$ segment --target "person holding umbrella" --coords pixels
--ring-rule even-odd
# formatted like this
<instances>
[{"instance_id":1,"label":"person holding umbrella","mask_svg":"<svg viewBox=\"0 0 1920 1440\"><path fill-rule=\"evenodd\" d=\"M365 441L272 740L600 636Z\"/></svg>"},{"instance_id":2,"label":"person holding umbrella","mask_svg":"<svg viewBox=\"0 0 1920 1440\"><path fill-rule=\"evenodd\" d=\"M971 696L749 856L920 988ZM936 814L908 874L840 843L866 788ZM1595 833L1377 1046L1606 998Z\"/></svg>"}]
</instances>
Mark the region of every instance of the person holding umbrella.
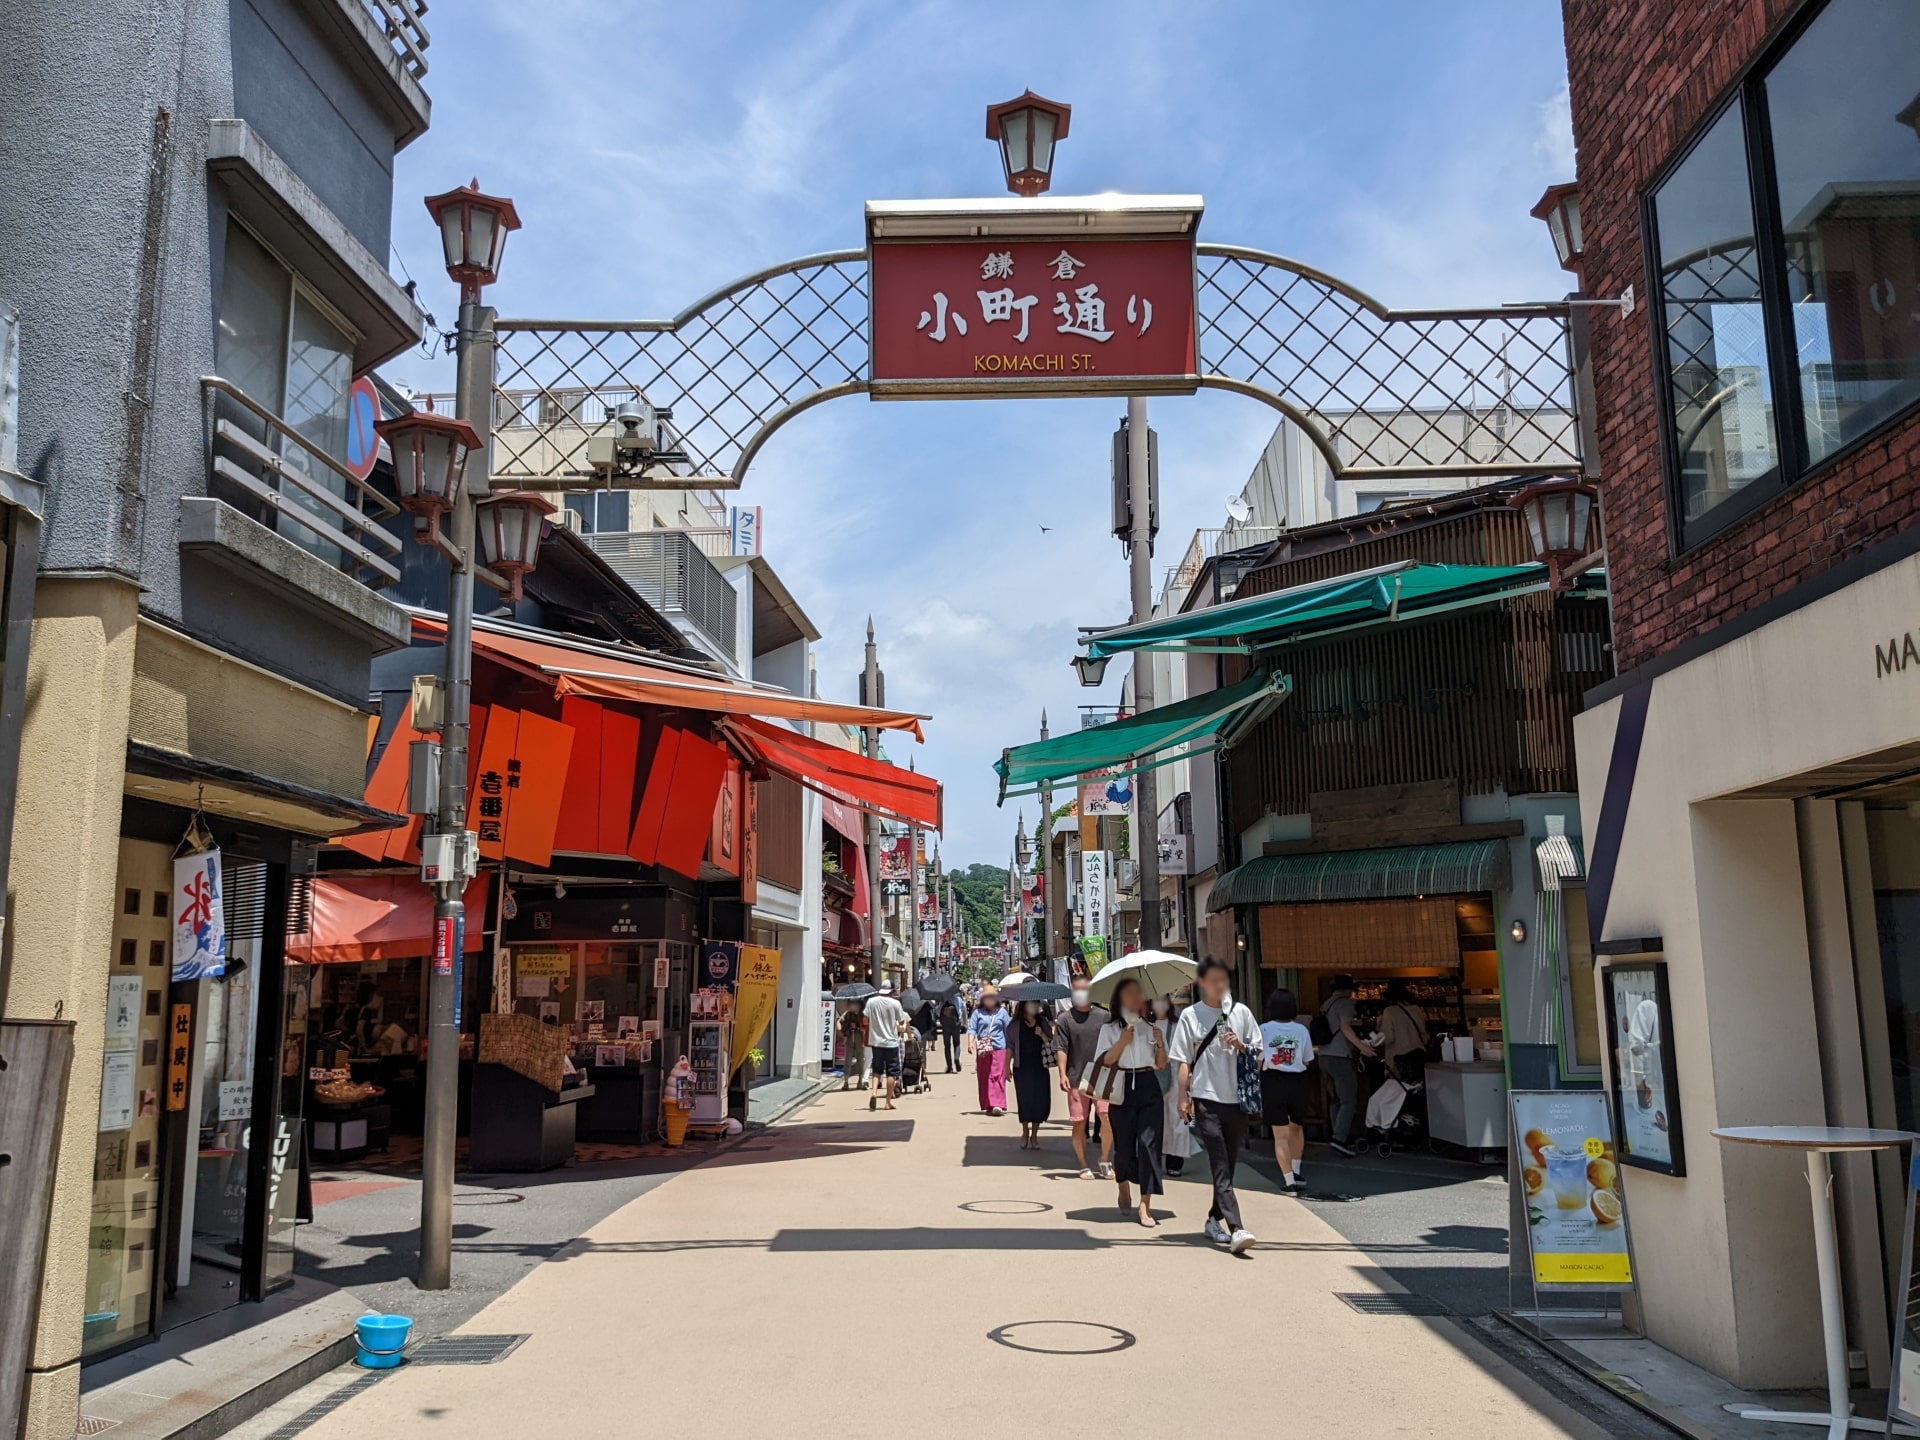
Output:
<instances>
[{"instance_id":1,"label":"person holding umbrella","mask_svg":"<svg viewBox=\"0 0 1920 1440\"><path fill-rule=\"evenodd\" d=\"M1010 1060L1009 1067L1015 1086L1023 1149L1039 1149L1039 1128L1050 1118L1051 1102L1050 1075L1053 1069L1056 1044L1053 1024L1041 999L1023 999L1018 1002L1018 1012L1008 1044Z\"/></svg>"}]
</instances>

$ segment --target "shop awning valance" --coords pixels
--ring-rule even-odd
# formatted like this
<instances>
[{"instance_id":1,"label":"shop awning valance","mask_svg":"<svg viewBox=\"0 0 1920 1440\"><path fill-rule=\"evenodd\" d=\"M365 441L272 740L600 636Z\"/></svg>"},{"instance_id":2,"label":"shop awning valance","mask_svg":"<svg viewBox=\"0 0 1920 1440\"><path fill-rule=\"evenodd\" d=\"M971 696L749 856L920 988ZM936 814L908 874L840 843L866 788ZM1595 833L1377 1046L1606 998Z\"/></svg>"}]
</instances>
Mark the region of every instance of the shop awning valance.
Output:
<instances>
[{"instance_id":1,"label":"shop awning valance","mask_svg":"<svg viewBox=\"0 0 1920 1440\"><path fill-rule=\"evenodd\" d=\"M1209 899L1210 912L1237 906L1394 898L1499 891L1511 885L1510 844L1505 838L1429 845L1295 855L1265 856L1253 859L1219 877Z\"/></svg>"},{"instance_id":2,"label":"shop awning valance","mask_svg":"<svg viewBox=\"0 0 1920 1440\"><path fill-rule=\"evenodd\" d=\"M1471 606L1486 604L1549 589L1549 575L1544 563L1512 566L1429 564L1409 561L1239 600L1217 606L1096 633L1088 640L1088 654L1095 659L1123 652L1185 649L1230 640L1256 643L1228 648L1268 648L1356 627L1405 622ZM1588 574L1578 582L1581 590L1604 591L1604 575Z\"/></svg>"},{"instance_id":3,"label":"shop awning valance","mask_svg":"<svg viewBox=\"0 0 1920 1440\"><path fill-rule=\"evenodd\" d=\"M306 931L288 937L287 955L290 960L311 964L342 963L424 957L431 953L435 894L415 873L317 878L311 881ZM468 885L464 897L467 915L463 949L470 954L485 949L485 909L491 877L479 877Z\"/></svg>"},{"instance_id":4,"label":"shop awning valance","mask_svg":"<svg viewBox=\"0 0 1920 1440\"><path fill-rule=\"evenodd\" d=\"M514 627L475 621L474 653L551 680L558 696L571 695L717 713L828 723L904 731L924 740L921 723L927 716L822 700L711 675L681 670L533 637ZM444 636L444 623L436 617L414 616L415 634L436 638Z\"/></svg>"},{"instance_id":5,"label":"shop awning valance","mask_svg":"<svg viewBox=\"0 0 1920 1440\"><path fill-rule=\"evenodd\" d=\"M1189 742L1202 742L1197 752L1228 747L1291 694L1291 677L1277 672L1263 672L1233 687L1208 692L1122 720L1006 749L993 767L1000 778L1000 799L1034 793L1039 787L1099 771L1129 773L1169 761L1148 762L1148 758Z\"/></svg>"},{"instance_id":6,"label":"shop awning valance","mask_svg":"<svg viewBox=\"0 0 1920 1440\"><path fill-rule=\"evenodd\" d=\"M1563 835L1551 835L1536 845L1535 854L1542 889L1552 891L1564 889L1566 882L1584 879L1585 863L1583 846L1579 838Z\"/></svg>"},{"instance_id":7,"label":"shop awning valance","mask_svg":"<svg viewBox=\"0 0 1920 1440\"><path fill-rule=\"evenodd\" d=\"M942 829L942 787L937 780L805 736L779 726L746 717L732 717L721 723L723 729L766 766L835 801L873 811L884 816L930 829Z\"/></svg>"}]
</instances>

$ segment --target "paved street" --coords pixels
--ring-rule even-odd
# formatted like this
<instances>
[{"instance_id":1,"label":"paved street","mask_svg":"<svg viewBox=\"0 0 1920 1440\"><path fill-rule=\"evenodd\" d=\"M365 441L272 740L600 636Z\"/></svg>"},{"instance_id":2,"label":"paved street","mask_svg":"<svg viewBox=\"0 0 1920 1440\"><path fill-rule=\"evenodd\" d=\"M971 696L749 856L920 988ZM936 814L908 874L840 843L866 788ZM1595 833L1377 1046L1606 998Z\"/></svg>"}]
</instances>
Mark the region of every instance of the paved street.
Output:
<instances>
[{"instance_id":1,"label":"paved street","mask_svg":"<svg viewBox=\"0 0 1920 1440\"><path fill-rule=\"evenodd\" d=\"M1039 1165L1019 1149L1012 1123L971 1113L971 1085L937 1075L938 1094L904 1099L895 1115L868 1113L863 1096L830 1092L809 1109L631 1200L474 1316L459 1333L528 1335L504 1361L485 1367L414 1365L362 1389L303 1432L314 1440L437 1429L555 1437L644 1412L648 1430L667 1433L728 1422L727 1407L780 1435L958 1434L979 1429L981 1408L1023 1395L1047 1406L1054 1434L1110 1434L1116 1387L1165 1387L1211 1353L1242 1378L1265 1357L1290 1377L1280 1394L1324 1397L1313 1416L1314 1434L1594 1436L1633 1433L1582 1394L1541 1384L1482 1344L1479 1330L1457 1320L1364 1314L1339 1297L1399 1293L1395 1276L1323 1218L1333 1207L1282 1198L1250 1167L1242 1167L1247 1218L1262 1240L1253 1257L1234 1260L1199 1239L1207 1192L1195 1178L1174 1180L1162 1229L1150 1235L1115 1214L1108 1185L1074 1178L1063 1132L1050 1131ZM742 1327L775 1312L805 1318L791 1325L753 1327L754 1343L739 1351ZM1053 1405L1069 1378L1086 1387L1087 1405ZM1236 1411L1258 1401L1235 1380ZM1497 1184L1469 1177L1459 1183L1502 1196ZM608 1385L614 1376L647 1376L644 1385ZM1404 1250L1435 1242L1415 1232Z\"/></svg>"}]
</instances>

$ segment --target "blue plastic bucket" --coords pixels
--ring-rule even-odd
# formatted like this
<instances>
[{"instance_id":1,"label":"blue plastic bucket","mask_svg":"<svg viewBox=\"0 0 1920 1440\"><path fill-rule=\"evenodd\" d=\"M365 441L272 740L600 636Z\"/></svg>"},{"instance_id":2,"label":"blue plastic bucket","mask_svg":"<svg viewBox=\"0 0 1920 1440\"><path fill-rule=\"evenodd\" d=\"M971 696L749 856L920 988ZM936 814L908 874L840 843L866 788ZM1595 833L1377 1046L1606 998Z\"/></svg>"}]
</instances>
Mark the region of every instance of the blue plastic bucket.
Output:
<instances>
[{"instance_id":1,"label":"blue plastic bucket","mask_svg":"<svg viewBox=\"0 0 1920 1440\"><path fill-rule=\"evenodd\" d=\"M356 1323L358 1348L357 1363L367 1369L396 1368L399 1364L413 1324L411 1317L385 1314L372 1314L361 1317Z\"/></svg>"}]
</instances>

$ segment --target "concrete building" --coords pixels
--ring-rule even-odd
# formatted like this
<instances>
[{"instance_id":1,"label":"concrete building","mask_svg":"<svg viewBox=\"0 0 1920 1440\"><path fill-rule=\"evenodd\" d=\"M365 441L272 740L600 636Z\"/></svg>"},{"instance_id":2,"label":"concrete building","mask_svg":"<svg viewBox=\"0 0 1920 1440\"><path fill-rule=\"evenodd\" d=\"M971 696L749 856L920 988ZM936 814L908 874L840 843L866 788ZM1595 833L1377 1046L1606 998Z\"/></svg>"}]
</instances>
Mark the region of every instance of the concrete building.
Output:
<instances>
[{"instance_id":1,"label":"concrete building","mask_svg":"<svg viewBox=\"0 0 1920 1440\"><path fill-rule=\"evenodd\" d=\"M1640 1315L1651 1338L1744 1387L1773 1390L1815 1383L1824 1376L1814 1237L1802 1157L1716 1140L1716 1127L1759 1125L1920 1127L1913 1016L1920 997L1920 786L1920 647L1920 337L1912 304L1920 271L1920 148L1912 57L1920 51L1920 13L1874 0L1752 0L1692 9L1609 10L1568 1L1565 22L1584 249L1576 258L1589 296L1638 296L1631 316L1595 318L1594 379L1618 677L1592 692L1575 724L1600 1006L1630 995L1637 976L1664 975L1671 1064L1654 1074L1620 1041L1607 1054L1637 1261ZM1834 1199L1845 1304L1844 1355L1863 1360L1853 1378L1885 1384L1905 1214L1905 1165L1886 1154L1835 1157Z\"/></svg>"},{"instance_id":2,"label":"concrete building","mask_svg":"<svg viewBox=\"0 0 1920 1440\"><path fill-rule=\"evenodd\" d=\"M412 1L378 8L406 20L391 34L360 0L101 0L82 20L58 6L11 6L0 56L0 292L21 312L17 465L47 496L17 800L4 1013L13 1018L65 1016L75 1028L25 1401L25 1436L71 1436L84 1365L192 1316L262 1295L290 1280L293 1186L275 1186L274 1146L249 1140L286 1133L278 1095L278 971L294 877L315 842L379 819L361 802L371 657L406 641L405 614L377 592L397 571L348 464L354 378L419 340L422 314L387 271L394 152L427 128L424 44ZM223 853L232 965L224 979L189 979L174 970L174 853L213 842Z\"/></svg>"}]
</instances>

